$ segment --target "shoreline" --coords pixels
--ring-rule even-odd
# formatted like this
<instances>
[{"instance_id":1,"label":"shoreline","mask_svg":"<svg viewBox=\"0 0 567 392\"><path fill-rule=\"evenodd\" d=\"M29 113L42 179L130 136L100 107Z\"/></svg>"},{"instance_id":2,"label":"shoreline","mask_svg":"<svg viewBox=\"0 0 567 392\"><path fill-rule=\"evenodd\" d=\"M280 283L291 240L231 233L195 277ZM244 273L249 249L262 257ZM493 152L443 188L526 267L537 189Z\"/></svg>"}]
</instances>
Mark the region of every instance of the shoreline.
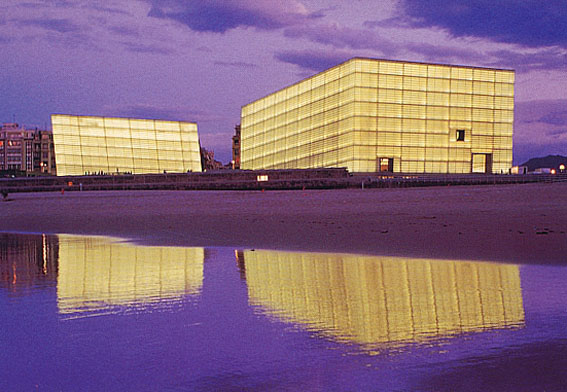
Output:
<instances>
[{"instance_id":1,"label":"shoreline","mask_svg":"<svg viewBox=\"0 0 567 392\"><path fill-rule=\"evenodd\" d=\"M222 191L128 191L12 194L10 202L0 202L0 231L7 232L116 236L139 244L173 246L228 247L238 249L263 249L408 257L516 263L567 265L567 209L563 201L567 192L567 183L414 188L244 192Z\"/></svg>"}]
</instances>

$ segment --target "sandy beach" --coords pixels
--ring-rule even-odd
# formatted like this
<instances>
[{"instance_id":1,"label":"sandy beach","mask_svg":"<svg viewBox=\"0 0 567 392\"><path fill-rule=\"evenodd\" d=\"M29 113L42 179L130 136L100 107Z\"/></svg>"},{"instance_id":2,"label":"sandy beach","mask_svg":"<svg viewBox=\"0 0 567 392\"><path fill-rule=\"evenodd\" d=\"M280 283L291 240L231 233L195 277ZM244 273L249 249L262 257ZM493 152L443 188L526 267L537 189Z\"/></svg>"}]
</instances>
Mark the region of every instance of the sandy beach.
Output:
<instances>
[{"instance_id":1,"label":"sandy beach","mask_svg":"<svg viewBox=\"0 0 567 392\"><path fill-rule=\"evenodd\" d=\"M126 191L10 194L8 202L0 202L0 232L63 233L118 236L149 244L189 246L225 246L229 247L354 253L451 259L463 259L520 263L567 264L567 183L545 184L445 187L390 189L249 192L221 191Z\"/></svg>"}]
</instances>

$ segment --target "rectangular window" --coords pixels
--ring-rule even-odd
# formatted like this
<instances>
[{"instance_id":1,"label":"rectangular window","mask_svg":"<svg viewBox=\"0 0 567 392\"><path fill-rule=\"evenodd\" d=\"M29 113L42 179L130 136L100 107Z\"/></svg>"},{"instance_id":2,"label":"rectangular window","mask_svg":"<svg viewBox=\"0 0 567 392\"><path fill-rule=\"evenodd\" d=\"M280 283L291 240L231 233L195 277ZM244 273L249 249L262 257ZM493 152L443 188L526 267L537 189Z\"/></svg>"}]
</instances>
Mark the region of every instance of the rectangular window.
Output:
<instances>
[{"instance_id":1,"label":"rectangular window","mask_svg":"<svg viewBox=\"0 0 567 392\"><path fill-rule=\"evenodd\" d=\"M459 130L456 130L456 141L465 141L465 130L461 129L457 129Z\"/></svg>"},{"instance_id":2,"label":"rectangular window","mask_svg":"<svg viewBox=\"0 0 567 392\"><path fill-rule=\"evenodd\" d=\"M393 158L379 158L379 171L382 172L393 172Z\"/></svg>"}]
</instances>

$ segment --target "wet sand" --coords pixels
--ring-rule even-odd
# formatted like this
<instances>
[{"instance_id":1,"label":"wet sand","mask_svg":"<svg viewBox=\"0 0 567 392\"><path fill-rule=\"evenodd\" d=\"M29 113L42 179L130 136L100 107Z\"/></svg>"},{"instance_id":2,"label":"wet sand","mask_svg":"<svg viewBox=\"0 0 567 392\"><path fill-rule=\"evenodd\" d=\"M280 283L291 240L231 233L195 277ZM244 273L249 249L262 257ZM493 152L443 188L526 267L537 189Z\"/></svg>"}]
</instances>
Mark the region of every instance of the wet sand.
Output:
<instances>
[{"instance_id":1,"label":"wet sand","mask_svg":"<svg viewBox=\"0 0 567 392\"><path fill-rule=\"evenodd\" d=\"M430 258L463 259L520 263L567 264L567 183L510 185L351 190L274 191L270 192L206 191L119 191L11 194L8 202L0 202L0 231L107 235L123 237L150 244L165 245L206 246L356 253Z\"/></svg>"}]
</instances>

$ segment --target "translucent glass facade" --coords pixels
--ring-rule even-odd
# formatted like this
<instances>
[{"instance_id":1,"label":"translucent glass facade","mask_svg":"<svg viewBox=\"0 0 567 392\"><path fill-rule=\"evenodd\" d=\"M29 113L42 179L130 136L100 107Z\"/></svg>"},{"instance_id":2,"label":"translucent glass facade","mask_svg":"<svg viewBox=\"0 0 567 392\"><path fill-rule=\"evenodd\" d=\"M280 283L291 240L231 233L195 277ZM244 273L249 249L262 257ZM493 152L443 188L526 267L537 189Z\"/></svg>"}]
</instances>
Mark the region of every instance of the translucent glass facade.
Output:
<instances>
[{"instance_id":1,"label":"translucent glass facade","mask_svg":"<svg viewBox=\"0 0 567 392\"><path fill-rule=\"evenodd\" d=\"M173 172L201 172L200 150L196 123L171 121L64 115L52 115L52 123L57 171L57 175L83 175L87 173L119 173L130 172L134 174Z\"/></svg>"},{"instance_id":2,"label":"translucent glass facade","mask_svg":"<svg viewBox=\"0 0 567 392\"><path fill-rule=\"evenodd\" d=\"M512 165L512 144L514 101L514 71L506 70L355 58L244 106L241 115L241 169L311 168L318 167L345 167L354 172L368 172L385 171L419 173L434 173L507 172Z\"/></svg>"}]
</instances>

